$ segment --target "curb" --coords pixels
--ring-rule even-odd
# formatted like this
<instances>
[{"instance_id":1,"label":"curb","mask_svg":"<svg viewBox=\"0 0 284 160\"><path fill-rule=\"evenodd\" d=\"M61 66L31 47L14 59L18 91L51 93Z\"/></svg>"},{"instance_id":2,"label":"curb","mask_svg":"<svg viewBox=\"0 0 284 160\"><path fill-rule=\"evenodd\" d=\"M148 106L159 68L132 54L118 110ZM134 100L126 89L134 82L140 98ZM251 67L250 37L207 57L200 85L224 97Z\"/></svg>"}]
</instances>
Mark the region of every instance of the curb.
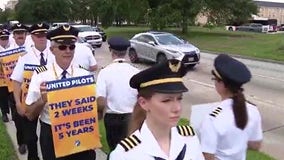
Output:
<instances>
[{"instance_id":1,"label":"curb","mask_svg":"<svg viewBox=\"0 0 284 160\"><path fill-rule=\"evenodd\" d=\"M213 54L217 55L220 54L224 53L222 54L227 54L233 57L252 60L263 62L266 62L279 64L284 65L284 61L280 61L268 59L266 59L254 57L244 55L236 54L229 53L223 52L217 52L205 50L201 50L201 52L209 54Z\"/></svg>"}]
</instances>

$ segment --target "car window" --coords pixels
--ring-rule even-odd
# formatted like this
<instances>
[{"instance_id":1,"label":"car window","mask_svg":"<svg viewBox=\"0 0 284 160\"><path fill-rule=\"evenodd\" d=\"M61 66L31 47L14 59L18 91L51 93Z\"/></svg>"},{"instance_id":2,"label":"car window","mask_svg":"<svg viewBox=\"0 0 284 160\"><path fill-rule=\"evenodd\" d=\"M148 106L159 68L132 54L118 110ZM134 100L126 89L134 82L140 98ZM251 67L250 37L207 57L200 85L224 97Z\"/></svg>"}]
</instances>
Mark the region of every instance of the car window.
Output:
<instances>
[{"instance_id":1,"label":"car window","mask_svg":"<svg viewBox=\"0 0 284 160\"><path fill-rule=\"evenodd\" d=\"M82 26L84 27L77 27L75 28L79 29L80 32L90 31L94 31L95 30L91 27L87 26Z\"/></svg>"},{"instance_id":2,"label":"car window","mask_svg":"<svg viewBox=\"0 0 284 160\"><path fill-rule=\"evenodd\" d=\"M142 34L141 36L135 37L134 40L136 40L140 42L144 42L144 39Z\"/></svg>"},{"instance_id":3,"label":"car window","mask_svg":"<svg viewBox=\"0 0 284 160\"><path fill-rule=\"evenodd\" d=\"M144 39L145 43L149 43L150 41L155 42L154 38L152 36L148 35L144 35Z\"/></svg>"},{"instance_id":4,"label":"car window","mask_svg":"<svg viewBox=\"0 0 284 160\"><path fill-rule=\"evenodd\" d=\"M184 42L180 40L180 39L175 36L171 34L164 34L160 35L156 35L156 38L159 43L163 45L175 45L184 44Z\"/></svg>"}]
</instances>

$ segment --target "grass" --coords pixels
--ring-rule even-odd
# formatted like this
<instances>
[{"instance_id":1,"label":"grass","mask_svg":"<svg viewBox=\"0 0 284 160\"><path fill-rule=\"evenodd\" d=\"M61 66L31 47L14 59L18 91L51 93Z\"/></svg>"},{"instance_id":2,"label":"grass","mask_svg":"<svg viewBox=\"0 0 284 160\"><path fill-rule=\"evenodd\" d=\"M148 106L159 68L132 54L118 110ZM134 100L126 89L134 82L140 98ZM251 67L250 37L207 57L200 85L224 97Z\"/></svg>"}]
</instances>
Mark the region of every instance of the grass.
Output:
<instances>
[{"instance_id":1,"label":"grass","mask_svg":"<svg viewBox=\"0 0 284 160\"><path fill-rule=\"evenodd\" d=\"M249 150L247 153L247 160L275 160L275 159L263 153ZM105 153L109 153L109 148L107 144L105 134L105 130L103 121L100 121L99 124L101 135L102 135L101 140L103 146L102 149ZM183 118L181 118L178 124L181 125L188 125L189 123L189 121L187 119Z\"/></svg>"},{"instance_id":2,"label":"grass","mask_svg":"<svg viewBox=\"0 0 284 160\"><path fill-rule=\"evenodd\" d=\"M1 119L0 122L0 160L16 160L18 159L11 140L8 134L7 133L6 128L3 122L2 121Z\"/></svg>"},{"instance_id":3,"label":"grass","mask_svg":"<svg viewBox=\"0 0 284 160\"><path fill-rule=\"evenodd\" d=\"M261 59L266 59L284 62L284 41L283 34L266 34L262 33L240 32L233 32L224 30L224 28L215 28L211 29L200 27L189 27L189 30L187 34L182 34L179 29L173 28L165 29L168 31L176 34L183 38L188 40L192 43L198 47L203 51L207 51L215 53L223 53L234 54ZM130 38L137 33L149 30L149 28L145 27L111 27L106 30L108 37L116 35L124 36L125 37Z\"/></svg>"}]
</instances>

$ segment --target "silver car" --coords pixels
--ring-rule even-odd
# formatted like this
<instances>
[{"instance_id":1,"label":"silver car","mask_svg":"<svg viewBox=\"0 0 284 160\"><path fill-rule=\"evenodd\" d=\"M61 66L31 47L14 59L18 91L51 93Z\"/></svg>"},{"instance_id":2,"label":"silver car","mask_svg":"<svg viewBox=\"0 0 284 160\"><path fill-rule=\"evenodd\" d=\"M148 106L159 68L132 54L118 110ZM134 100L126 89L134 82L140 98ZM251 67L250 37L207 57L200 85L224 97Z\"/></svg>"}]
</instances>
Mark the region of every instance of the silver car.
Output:
<instances>
[{"instance_id":1,"label":"silver car","mask_svg":"<svg viewBox=\"0 0 284 160\"><path fill-rule=\"evenodd\" d=\"M239 26L236 27L236 31L242 31L257 32L268 32L268 26L265 26L261 24L255 23L248 23L250 24L246 24Z\"/></svg>"},{"instance_id":2,"label":"silver car","mask_svg":"<svg viewBox=\"0 0 284 160\"><path fill-rule=\"evenodd\" d=\"M169 59L175 58L184 61L189 67L193 67L199 63L200 57L200 50L193 45L185 41L170 33L164 32L156 32L150 31L152 32L146 32L137 34L130 40L131 46L128 51L129 58L132 63L135 63L139 61L139 59L144 59L158 63L161 63Z\"/></svg>"}]
</instances>

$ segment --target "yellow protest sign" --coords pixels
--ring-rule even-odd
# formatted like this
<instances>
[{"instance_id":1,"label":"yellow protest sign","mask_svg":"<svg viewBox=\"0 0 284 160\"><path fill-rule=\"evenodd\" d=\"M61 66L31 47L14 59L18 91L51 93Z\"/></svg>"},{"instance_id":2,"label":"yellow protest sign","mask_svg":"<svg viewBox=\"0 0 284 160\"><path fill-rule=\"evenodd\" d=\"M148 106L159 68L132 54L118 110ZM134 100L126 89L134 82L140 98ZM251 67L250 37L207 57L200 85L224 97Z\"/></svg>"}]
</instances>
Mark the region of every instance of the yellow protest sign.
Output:
<instances>
[{"instance_id":1,"label":"yellow protest sign","mask_svg":"<svg viewBox=\"0 0 284 160\"><path fill-rule=\"evenodd\" d=\"M94 76L90 75L89 76L85 76L53 81L47 82L47 93L49 112L51 122L53 138L55 153L56 157L61 157L72 154L92 149L101 147L99 135L97 109L96 102L95 83Z\"/></svg>"},{"instance_id":2,"label":"yellow protest sign","mask_svg":"<svg viewBox=\"0 0 284 160\"><path fill-rule=\"evenodd\" d=\"M2 87L7 86L5 76L3 72L3 69L1 63L0 65L0 87Z\"/></svg>"},{"instance_id":3,"label":"yellow protest sign","mask_svg":"<svg viewBox=\"0 0 284 160\"><path fill-rule=\"evenodd\" d=\"M21 100L23 109L25 110L26 108L25 100L27 95L29 86L31 79L32 76L34 71L38 66L39 68L39 65L29 64L24 64L23 81L21 85Z\"/></svg>"},{"instance_id":4,"label":"yellow protest sign","mask_svg":"<svg viewBox=\"0 0 284 160\"><path fill-rule=\"evenodd\" d=\"M9 92L13 92L12 81L10 78L11 75L20 55L25 53L25 49L24 47L20 47L18 48L17 48L0 52L1 65L2 65L4 76L5 74L6 81L8 88Z\"/></svg>"}]
</instances>

